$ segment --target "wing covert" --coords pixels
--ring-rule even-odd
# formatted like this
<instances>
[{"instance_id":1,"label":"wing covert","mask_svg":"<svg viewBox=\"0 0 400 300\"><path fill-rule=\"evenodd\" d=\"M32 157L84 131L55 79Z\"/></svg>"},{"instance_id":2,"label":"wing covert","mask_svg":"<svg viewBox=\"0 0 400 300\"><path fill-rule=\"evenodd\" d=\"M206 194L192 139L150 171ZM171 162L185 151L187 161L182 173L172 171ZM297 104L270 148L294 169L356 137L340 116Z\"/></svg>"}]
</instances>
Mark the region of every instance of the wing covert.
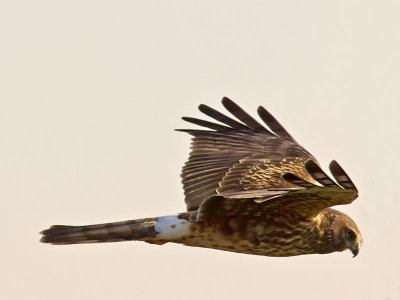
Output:
<instances>
[{"instance_id":1,"label":"wing covert","mask_svg":"<svg viewBox=\"0 0 400 300\"><path fill-rule=\"evenodd\" d=\"M341 176L341 181L335 182L325 174L317 164L310 160L305 163L305 168L309 174L318 184L307 181L291 173L284 174L283 178L297 187L290 190L282 191L270 195L264 198L248 198L238 199L226 198L222 196L214 196L209 198L202 203L197 214L197 221L200 222L213 218L235 216L243 216L250 215L253 217L261 217L265 215L274 215L282 217L294 216L307 217L315 217L322 210L329 207L337 205L350 204L357 198L358 192L356 188L342 168L334 160L330 165L334 178Z\"/></svg>"}]
</instances>

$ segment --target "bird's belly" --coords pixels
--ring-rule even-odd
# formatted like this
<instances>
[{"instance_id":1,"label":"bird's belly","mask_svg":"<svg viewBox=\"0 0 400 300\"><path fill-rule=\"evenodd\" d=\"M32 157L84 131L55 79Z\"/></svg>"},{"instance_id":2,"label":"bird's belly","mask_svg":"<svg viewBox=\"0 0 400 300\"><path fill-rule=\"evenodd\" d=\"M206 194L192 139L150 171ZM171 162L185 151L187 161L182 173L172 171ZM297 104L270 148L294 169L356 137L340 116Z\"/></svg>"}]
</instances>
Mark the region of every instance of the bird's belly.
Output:
<instances>
[{"instance_id":1,"label":"bird's belly","mask_svg":"<svg viewBox=\"0 0 400 300\"><path fill-rule=\"evenodd\" d=\"M311 253L308 246L303 241L302 229L298 226L294 229L280 225L279 230L268 222L247 222L244 225L243 221L235 219L229 220L217 220L210 222L199 224L192 224L189 233L180 239L173 242L189 246L209 248L233 252L244 253L256 255L273 256L291 256Z\"/></svg>"}]
</instances>

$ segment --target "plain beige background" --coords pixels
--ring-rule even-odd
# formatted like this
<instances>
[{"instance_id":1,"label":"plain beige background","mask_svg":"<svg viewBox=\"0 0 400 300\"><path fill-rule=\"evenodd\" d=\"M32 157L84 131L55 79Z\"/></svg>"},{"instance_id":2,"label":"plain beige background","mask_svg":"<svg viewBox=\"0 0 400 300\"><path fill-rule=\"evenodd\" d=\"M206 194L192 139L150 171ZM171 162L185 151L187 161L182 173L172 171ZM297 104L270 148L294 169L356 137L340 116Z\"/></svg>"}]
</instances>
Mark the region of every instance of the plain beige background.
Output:
<instances>
[{"instance_id":1,"label":"plain beige background","mask_svg":"<svg viewBox=\"0 0 400 300\"><path fill-rule=\"evenodd\" d=\"M400 5L398 1L175 1L4 1L0 6L1 55L0 78L0 154L1 244L0 299L382 299L400 299L400 220L399 165L400 61ZM184 115L198 117L197 104L204 103L220 109L221 96L229 96L253 114L260 103L270 110L303 146L313 153L325 168L332 158L338 160L350 175L360 190L360 198L349 207L339 207L356 221L365 238L359 256L354 260L350 252L287 258L260 257L170 244L157 246L136 242L91 245L55 246L40 244L38 232L52 224L88 224L170 214L185 210L179 172L189 152L189 136L172 130L189 126L179 118Z\"/></svg>"}]
</instances>

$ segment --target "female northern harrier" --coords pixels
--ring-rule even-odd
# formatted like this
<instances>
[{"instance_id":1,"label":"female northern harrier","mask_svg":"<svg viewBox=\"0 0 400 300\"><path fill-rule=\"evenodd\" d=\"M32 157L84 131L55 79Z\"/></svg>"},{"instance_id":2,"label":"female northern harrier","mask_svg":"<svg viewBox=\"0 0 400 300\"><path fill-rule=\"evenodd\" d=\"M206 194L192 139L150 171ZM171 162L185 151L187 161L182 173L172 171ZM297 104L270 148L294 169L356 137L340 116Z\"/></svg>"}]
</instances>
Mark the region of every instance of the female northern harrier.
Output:
<instances>
[{"instance_id":1,"label":"female northern harrier","mask_svg":"<svg viewBox=\"0 0 400 300\"><path fill-rule=\"evenodd\" d=\"M329 178L321 169L315 158L294 140L291 136L269 112L260 106L257 112L269 129L259 123L228 98L223 98L222 103L227 110L240 121L235 120L205 105L200 105L199 110L222 124L186 117L182 119L212 130L180 130L193 135L192 148L189 159L183 168L182 174L187 212L169 216L141 219L105 224L82 226L72 226L56 225L42 232L42 242L56 244L75 244L139 240L154 244L162 244L172 242L191 246L204 247L243 253L271 256L288 256L317 253L328 253L350 249L355 257L359 252L361 235L356 225L350 217L329 207L342 204L350 204L357 196L357 189L336 161L332 161L329 167L336 182Z\"/></svg>"}]
</instances>

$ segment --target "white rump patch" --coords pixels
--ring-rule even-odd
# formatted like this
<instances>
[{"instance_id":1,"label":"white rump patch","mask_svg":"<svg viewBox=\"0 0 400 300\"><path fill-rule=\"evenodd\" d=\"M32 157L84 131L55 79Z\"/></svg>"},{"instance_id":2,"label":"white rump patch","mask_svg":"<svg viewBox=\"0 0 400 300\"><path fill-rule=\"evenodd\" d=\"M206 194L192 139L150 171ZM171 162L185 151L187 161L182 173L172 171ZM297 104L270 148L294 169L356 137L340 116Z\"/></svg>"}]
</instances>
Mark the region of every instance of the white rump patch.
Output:
<instances>
[{"instance_id":1,"label":"white rump patch","mask_svg":"<svg viewBox=\"0 0 400 300\"><path fill-rule=\"evenodd\" d=\"M159 233L156 237L160 239L169 240L175 240L183 237L189 233L189 228L190 224L189 221L178 218L178 215L172 215L170 216L158 217L154 229Z\"/></svg>"}]
</instances>

